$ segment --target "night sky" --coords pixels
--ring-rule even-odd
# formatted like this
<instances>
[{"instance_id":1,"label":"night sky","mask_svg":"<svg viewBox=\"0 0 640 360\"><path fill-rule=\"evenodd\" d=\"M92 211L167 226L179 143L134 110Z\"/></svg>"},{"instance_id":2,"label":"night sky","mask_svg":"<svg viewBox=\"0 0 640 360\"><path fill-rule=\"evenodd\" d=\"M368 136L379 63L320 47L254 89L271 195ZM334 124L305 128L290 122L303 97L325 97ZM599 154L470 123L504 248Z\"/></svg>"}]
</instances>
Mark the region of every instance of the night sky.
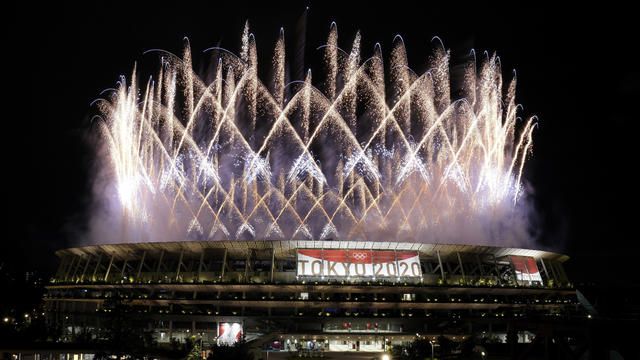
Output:
<instances>
[{"instance_id":1,"label":"night sky","mask_svg":"<svg viewBox=\"0 0 640 360\"><path fill-rule=\"evenodd\" d=\"M525 106L522 115L538 115L540 124L535 133L533 154L526 168L526 179L534 186L540 246L558 248L572 257L567 266L574 281L607 280L610 273L601 269L604 264L623 278L631 279L635 260L637 217L637 136L639 77L634 12L624 8L563 9L555 8L471 7L455 4L444 8L425 3L392 1L393 7L366 2L344 8L346 1L333 3L321 2L262 3L256 7L239 1L223 5L218 2L194 5L153 2L147 6L104 2L64 6L24 4L5 12L3 57L9 62L4 66L3 129L3 165L4 191L9 199L0 261L16 269L49 269L56 264L54 250L74 245L85 229L89 208L92 153L89 103L105 88L114 87L119 75L130 74L134 62L156 64L142 52L156 47L180 54L183 36L189 36L196 64L203 49L218 45L238 53L243 25L248 18L256 36L261 63L265 67L281 26L289 43L296 39L296 26L308 3L306 58L319 57L314 48L325 43L331 21L337 21L340 47L349 48L357 29L362 30L362 56L370 56L374 42L381 42L384 54L388 54L394 35L403 35L411 68L422 74L434 35L441 37L455 59L472 49L494 51L501 57L506 80L515 67L518 75L517 101Z\"/></svg>"}]
</instances>

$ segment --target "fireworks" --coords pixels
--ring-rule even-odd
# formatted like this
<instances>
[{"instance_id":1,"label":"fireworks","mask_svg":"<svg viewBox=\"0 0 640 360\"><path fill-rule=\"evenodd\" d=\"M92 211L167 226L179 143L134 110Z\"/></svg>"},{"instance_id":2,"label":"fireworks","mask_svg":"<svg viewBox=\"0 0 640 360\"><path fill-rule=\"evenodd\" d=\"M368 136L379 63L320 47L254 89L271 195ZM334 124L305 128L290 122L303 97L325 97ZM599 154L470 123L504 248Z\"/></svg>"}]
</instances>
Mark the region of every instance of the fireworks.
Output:
<instances>
[{"instance_id":1,"label":"fireworks","mask_svg":"<svg viewBox=\"0 0 640 360\"><path fill-rule=\"evenodd\" d=\"M428 71L418 76L408 66L403 40L396 37L387 65L377 44L372 57L361 61L359 32L348 53L337 47L337 28L332 24L326 45L318 48L324 57L326 78L315 83L310 70L304 80L286 83L284 32L280 33L271 62L273 76L265 81L258 77L258 59L254 36L245 28L240 58L223 49L211 48L218 60L212 82L207 83L192 70L190 45L186 41L182 58L161 51L161 68L143 87L136 83L136 68L128 85L124 77L110 96L97 102L101 112L100 126L109 159L110 178L117 192L119 215L127 240L154 241L151 229L164 229L175 239L330 239L343 240L402 239L431 240L437 229L461 221L504 215L504 209L513 209L522 195L521 178L525 160L531 148L534 119L519 120L515 100L515 77L509 84L504 96L499 58L487 56L477 64L474 52L466 65L461 98L450 99L449 52L438 46L434 51Z\"/></svg>"}]
</instances>

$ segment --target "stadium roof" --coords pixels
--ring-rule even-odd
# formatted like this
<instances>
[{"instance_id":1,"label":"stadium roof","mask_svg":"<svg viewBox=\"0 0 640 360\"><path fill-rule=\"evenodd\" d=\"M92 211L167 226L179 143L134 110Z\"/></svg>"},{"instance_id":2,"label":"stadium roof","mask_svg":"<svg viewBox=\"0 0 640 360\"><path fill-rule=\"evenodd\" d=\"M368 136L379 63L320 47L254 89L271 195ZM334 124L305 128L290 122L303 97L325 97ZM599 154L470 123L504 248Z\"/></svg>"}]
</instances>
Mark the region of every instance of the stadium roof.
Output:
<instances>
[{"instance_id":1,"label":"stadium roof","mask_svg":"<svg viewBox=\"0 0 640 360\"><path fill-rule=\"evenodd\" d=\"M196 241L131 243L96 245L58 250L55 255L62 257L70 255L95 256L102 254L114 255L119 259L134 259L144 250L148 255L159 254L163 251L166 253L175 254L183 253L184 256L198 256L204 251L211 252L227 250L230 257L235 258L246 258L249 251L270 250L274 248L276 257L294 257L296 249L322 248L327 249L399 250L408 250L419 251L424 258L433 257L438 250L443 260L455 257L457 253L464 254L492 255L498 258L509 255L528 256L535 258L563 262L570 258L566 255L548 251L506 247L445 244L434 244L414 242L384 242L362 241L314 240L267 240L263 241Z\"/></svg>"}]
</instances>

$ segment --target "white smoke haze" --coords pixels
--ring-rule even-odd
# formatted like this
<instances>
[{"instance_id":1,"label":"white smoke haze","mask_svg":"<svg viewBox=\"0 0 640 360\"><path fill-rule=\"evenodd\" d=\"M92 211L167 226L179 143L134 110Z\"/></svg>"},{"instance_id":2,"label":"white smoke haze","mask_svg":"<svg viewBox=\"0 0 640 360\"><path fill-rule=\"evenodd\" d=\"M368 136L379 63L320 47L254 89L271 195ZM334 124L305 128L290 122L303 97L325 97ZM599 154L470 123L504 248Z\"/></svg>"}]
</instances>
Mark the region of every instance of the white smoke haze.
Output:
<instances>
[{"instance_id":1,"label":"white smoke haze","mask_svg":"<svg viewBox=\"0 0 640 360\"><path fill-rule=\"evenodd\" d=\"M95 205L86 242L94 244L153 241L325 239L342 240L407 241L525 247L536 246L531 221L535 215L528 199L532 191L523 183L522 170L531 149L535 118L520 120L515 99L515 77L504 88L499 59L494 55L476 61L474 54L464 66L462 96L451 99L449 52L436 45L426 73L416 75L408 66L403 40L397 36L386 60L377 44L371 58L361 58L359 32L350 50L339 49L337 27L331 24L327 44L319 49L324 62L326 77L317 80L309 70L304 80L289 82L283 31L274 47L273 56L263 57L271 65L270 79L259 79L255 38L246 27L240 56L216 47L214 72L199 76L193 71L190 45L186 40L182 58L160 50L161 65L153 79L137 84L137 69L104 99L98 99L101 162L94 183Z\"/></svg>"}]
</instances>

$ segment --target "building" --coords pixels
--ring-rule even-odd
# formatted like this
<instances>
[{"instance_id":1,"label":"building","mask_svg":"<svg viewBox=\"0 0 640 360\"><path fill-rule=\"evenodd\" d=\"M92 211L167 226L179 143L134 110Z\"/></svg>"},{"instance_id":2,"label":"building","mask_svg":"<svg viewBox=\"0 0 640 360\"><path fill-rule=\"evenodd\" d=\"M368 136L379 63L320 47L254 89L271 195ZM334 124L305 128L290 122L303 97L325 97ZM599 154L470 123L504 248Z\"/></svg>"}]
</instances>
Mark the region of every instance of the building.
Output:
<instances>
[{"instance_id":1,"label":"building","mask_svg":"<svg viewBox=\"0 0 640 360\"><path fill-rule=\"evenodd\" d=\"M535 323L585 315L563 269L567 255L546 251L499 247L395 242L319 241L186 241L179 242L102 245L64 249L56 253L61 262L57 273L48 285L45 297L49 320L61 327L67 339L72 339L85 328L99 328L107 313L105 303L116 298L150 331L159 343L195 336L204 343L223 342L231 343L238 339L262 339L256 342L277 350L382 351L392 345L422 337L448 336L455 340L479 333L503 342L510 332L526 343L536 334Z\"/></svg>"}]
</instances>

